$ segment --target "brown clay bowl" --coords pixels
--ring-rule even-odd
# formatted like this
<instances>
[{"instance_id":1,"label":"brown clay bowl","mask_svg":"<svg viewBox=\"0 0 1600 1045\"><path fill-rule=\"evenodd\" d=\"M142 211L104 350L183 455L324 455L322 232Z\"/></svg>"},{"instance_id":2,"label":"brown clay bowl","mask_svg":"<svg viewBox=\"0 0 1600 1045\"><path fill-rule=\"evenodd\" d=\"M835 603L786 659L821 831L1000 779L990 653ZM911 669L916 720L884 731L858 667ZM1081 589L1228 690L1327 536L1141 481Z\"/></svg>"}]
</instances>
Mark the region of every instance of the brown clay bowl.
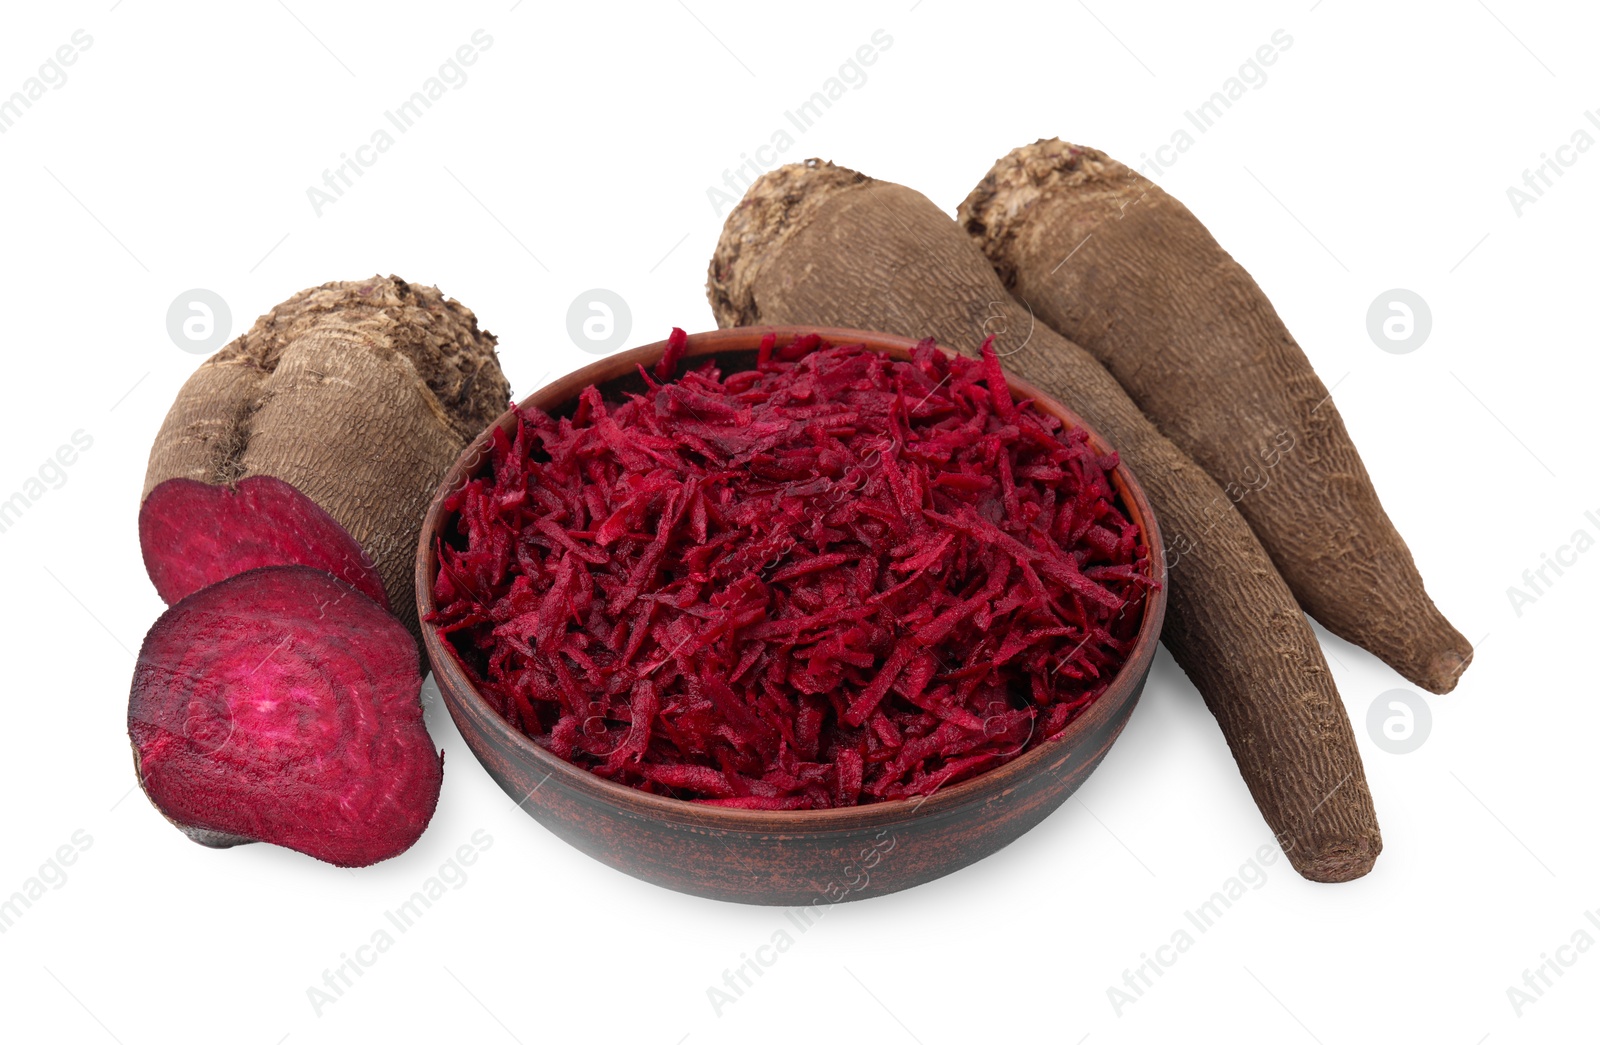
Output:
<instances>
[{"instance_id":1,"label":"brown clay bowl","mask_svg":"<svg viewBox=\"0 0 1600 1045\"><path fill-rule=\"evenodd\" d=\"M660 886L716 899L787 906L826 904L895 892L948 874L1004 848L1062 804L1097 766L1128 719L1148 675L1161 630L1166 598L1161 539L1150 504L1124 465L1111 476L1122 502L1145 535L1158 588L1148 596L1133 652L1108 690L1062 733L1010 762L920 800L811 811L760 811L708 806L647 793L600 777L553 754L504 721L478 694L451 645L424 624L425 648L450 713L480 763L521 808L561 838L605 864ZM751 367L761 336L775 331L780 345L815 331L834 343L861 343L897 358L908 358L915 340L883 334L812 327L748 327L689 336L687 358L716 354L725 373ZM641 388L635 366L652 366L666 349L663 341L610 356L554 382L523 401L557 414L591 383L608 392ZM444 499L482 466L492 427L480 436L448 472L426 515L415 565L419 610L424 619L435 609L436 538L445 522ZM1088 428L1076 415L1026 383L1012 378L1012 392L1073 426ZM510 430L515 417L509 412L494 425ZM1090 430L1090 442L1104 453L1108 446Z\"/></svg>"}]
</instances>

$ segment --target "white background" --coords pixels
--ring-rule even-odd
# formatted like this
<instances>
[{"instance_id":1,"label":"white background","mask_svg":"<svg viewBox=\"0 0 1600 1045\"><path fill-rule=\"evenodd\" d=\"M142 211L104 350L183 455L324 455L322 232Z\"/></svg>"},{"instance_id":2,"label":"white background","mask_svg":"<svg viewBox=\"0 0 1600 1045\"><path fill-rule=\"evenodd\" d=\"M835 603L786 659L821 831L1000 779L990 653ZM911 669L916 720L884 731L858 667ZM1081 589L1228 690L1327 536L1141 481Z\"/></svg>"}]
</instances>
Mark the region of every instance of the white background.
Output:
<instances>
[{"instance_id":1,"label":"white background","mask_svg":"<svg viewBox=\"0 0 1600 1045\"><path fill-rule=\"evenodd\" d=\"M661 1042L1036 1040L1075 1043L1213 1040L1498 1042L1592 1040L1600 987L1600 948L1585 953L1519 1015L1506 991L1573 937L1600 904L1593 768L1600 718L1591 668L1600 551L1590 551L1518 614L1506 591L1581 528L1600 538L1600 487L1594 470L1596 149L1517 215L1506 193L1600 108L1593 8L1575 3L1167 3L754 5L711 0L630 5L189 3L7 5L0 37L0 98L82 28L93 45L0 139L6 379L0 500L19 490L80 429L94 445L5 533L7 698L0 898L23 886L77 830L93 840L60 883L0 935L0 1037L100 1042L428 1040ZM1480 650L1456 693L1431 699L1433 732L1414 754L1386 754L1366 733L1368 706L1404 681L1363 651L1322 635L1360 739L1387 846L1370 877L1337 887L1303 882L1281 860L1134 1003L1116 1010L1106 992L1270 840L1210 716L1164 651L1124 737L1075 799L999 856L911 892L834 909L719 1015L706 990L784 927L783 912L685 897L625 877L572 850L518 811L475 762L435 698L428 720L448 766L438 815L418 846L395 860L354 873L260 844L217 853L185 841L133 788L123 717L133 652L162 607L142 571L134 524L148 445L177 388L201 359L170 340L164 316L181 292L207 287L231 304L233 334L300 287L381 272L441 286L495 331L516 396L593 359L568 338L567 307L587 288L615 290L632 306L630 345L714 325L701 288L721 219L707 193L880 28L893 39L876 63L781 159L818 155L919 189L951 211L994 159L1016 145L1058 133L1138 164L1279 28L1294 40L1268 74L1160 178L1257 277L1326 381L1437 601ZM479 28L493 39L476 66L321 217L305 194ZM493 840L467 877L320 1015L306 994L480 828ZM1397 286L1431 305L1432 335L1410 355L1381 352L1365 331L1368 305Z\"/></svg>"}]
</instances>

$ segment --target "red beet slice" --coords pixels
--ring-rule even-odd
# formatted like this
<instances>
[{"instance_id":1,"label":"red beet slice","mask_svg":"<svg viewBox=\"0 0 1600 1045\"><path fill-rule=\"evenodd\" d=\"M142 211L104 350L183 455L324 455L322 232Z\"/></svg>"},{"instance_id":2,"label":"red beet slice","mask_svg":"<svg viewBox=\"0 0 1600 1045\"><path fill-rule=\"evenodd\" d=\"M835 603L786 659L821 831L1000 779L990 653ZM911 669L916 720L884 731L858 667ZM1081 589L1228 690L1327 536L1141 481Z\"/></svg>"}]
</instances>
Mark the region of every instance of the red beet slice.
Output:
<instances>
[{"instance_id":1,"label":"red beet slice","mask_svg":"<svg viewBox=\"0 0 1600 1045\"><path fill-rule=\"evenodd\" d=\"M233 485L215 485L184 478L169 479L155 487L142 505L139 517L140 544L147 572L162 599L170 605L211 584L257 567L299 564L327 571L389 609L380 575L359 544L329 513L290 484L269 475L250 476Z\"/></svg>"},{"instance_id":2,"label":"red beet slice","mask_svg":"<svg viewBox=\"0 0 1600 1045\"><path fill-rule=\"evenodd\" d=\"M271 566L242 573L188 596L166 611L147 635L135 668L127 719L140 781L158 810L198 842L218 847L256 840L286 846L339 866L362 866L397 855L414 844L434 812L442 780L442 759L424 726L416 645L400 622L365 595L322 571L304 566Z\"/></svg>"}]
</instances>

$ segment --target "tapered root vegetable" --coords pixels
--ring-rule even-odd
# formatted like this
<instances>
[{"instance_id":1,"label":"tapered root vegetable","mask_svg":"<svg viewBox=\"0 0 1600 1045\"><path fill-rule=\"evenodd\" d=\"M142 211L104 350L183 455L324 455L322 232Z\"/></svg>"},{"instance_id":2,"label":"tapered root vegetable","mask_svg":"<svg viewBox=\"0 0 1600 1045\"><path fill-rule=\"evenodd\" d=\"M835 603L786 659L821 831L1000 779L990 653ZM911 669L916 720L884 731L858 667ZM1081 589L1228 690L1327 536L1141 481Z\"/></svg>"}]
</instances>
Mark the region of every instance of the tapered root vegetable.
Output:
<instances>
[{"instance_id":1,"label":"tapered root vegetable","mask_svg":"<svg viewBox=\"0 0 1600 1045\"><path fill-rule=\"evenodd\" d=\"M1228 490L1304 608L1333 632L1371 651L1417 685L1438 693L1450 691L1471 659L1471 645L1439 612L1426 592L1411 555L1383 508L1327 390L1257 284L1185 206L1149 181L1101 152L1052 139L1014 150L995 165L959 208L959 220L980 245L1009 288L1044 321L1100 359L1163 433Z\"/></svg>"},{"instance_id":2,"label":"tapered root vegetable","mask_svg":"<svg viewBox=\"0 0 1600 1045\"><path fill-rule=\"evenodd\" d=\"M323 571L304 566L273 566L246 572L200 590L168 609L149 632L136 662L127 723L140 783L158 809L194 840L219 848L257 840L281 845L341 866L363 866L399 854L415 842L433 814L441 785L442 761L424 726L416 647L400 622L369 598Z\"/></svg>"},{"instance_id":3,"label":"tapered root vegetable","mask_svg":"<svg viewBox=\"0 0 1600 1045\"><path fill-rule=\"evenodd\" d=\"M1258 805L1298 871L1314 881L1346 881L1369 871L1381 848L1381 837L1351 727L1309 624L1252 532L1219 486L1154 428L1105 369L1080 347L1044 328L1030 330L1030 315L1008 295L984 256L955 223L920 193L829 164L813 161L776 169L759 178L728 218L711 265L708 294L719 324L795 323L848 326L938 337L942 343L974 353L985 335L992 333L1008 367L1071 406L1118 450L1146 489L1166 537L1190 535L1190 552L1170 564L1168 618L1162 637L1212 709Z\"/></svg>"},{"instance_id":4,"label":"tapered root vegetable","mask_svg":"<svg viewBox=\"0 0 1600 1045\"><path fill-rule=\"evenodd\" d=\"M412 566L422 517L440 477L471 439L506 408L510 390L496 360L493 335L479 330L473 313L436 290L392 277L323 285L297 294L259 319L251 330L205 361L181 389L151 449L140 519L141 545L148 571L164 599L180 598L197 587L260 565L295 563L323 568L366 591L374 569L393 612L418 636Z\"/></svg>"}]
</instances>

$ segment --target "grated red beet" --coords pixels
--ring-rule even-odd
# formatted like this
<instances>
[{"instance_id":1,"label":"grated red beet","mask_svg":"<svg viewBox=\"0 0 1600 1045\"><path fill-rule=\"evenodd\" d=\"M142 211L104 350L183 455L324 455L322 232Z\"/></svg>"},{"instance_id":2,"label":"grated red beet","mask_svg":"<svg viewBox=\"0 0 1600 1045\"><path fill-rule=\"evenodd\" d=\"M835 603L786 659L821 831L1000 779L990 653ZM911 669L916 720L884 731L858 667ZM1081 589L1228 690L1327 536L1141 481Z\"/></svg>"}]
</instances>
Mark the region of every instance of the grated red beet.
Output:
<instances>
[{"instance_id":1,"label":"grated red beet","mask_svg":"<svg viewBox=\"0 0 1600 1045\"><path fill-rule=\"evenodd\" d=\"M379 573L358 542L321 507L290 484L271 476L259 475L246 478L233 485L215 485L185 478L173 478L156 486L142 504L139 515L140 544L147 571L161 598L170 605L207 586L256 567L302 564L323 570L354 586L386 609L390 607Z\"/></svg>"},{"instance_id":2,"label":"grated red beet","mask_svg":"<svg viewBox=\"0 0 1600 1045\"><path fill-rule=\"evenodd\" d=\"M925 340L910 363L810 335L784 347L764 341L756 369L724 375L709 361L675 379L685 338L677 329L655 374L639 371L647 391L609 404L590 386L567 419L521 410L513 437L497 430L486 470L450 498L430 621L458 652L486 698L506 720L557 754L602 776L656 793L745 808L790 809L842 806L923 795L1001 764L1058 733L1102 693L1132 647L1150 580L1146 547L1107 480L1117 458L1094 453L1082 433L1012 397L988 342L981 362L949 356Z\"/></svg>"},{"instance_id":3,"label":"grated red beet","mask_svg":"<svg viewBox=\"0 0 1600 1045\"><path fill-rule=\"evenodd\" d=\"M249 571L202 589L168 609L153 626L139 653L129 702L128 725L141 783L157 808L195 840L218 847L254 840L281 845L342 866L362 866L399 854L415 842L433 814L441 786L442 760L424 725L416 645L402 624L370 598L319 570L303 566L274 566Z\"/></svg>"}]
</instances>

